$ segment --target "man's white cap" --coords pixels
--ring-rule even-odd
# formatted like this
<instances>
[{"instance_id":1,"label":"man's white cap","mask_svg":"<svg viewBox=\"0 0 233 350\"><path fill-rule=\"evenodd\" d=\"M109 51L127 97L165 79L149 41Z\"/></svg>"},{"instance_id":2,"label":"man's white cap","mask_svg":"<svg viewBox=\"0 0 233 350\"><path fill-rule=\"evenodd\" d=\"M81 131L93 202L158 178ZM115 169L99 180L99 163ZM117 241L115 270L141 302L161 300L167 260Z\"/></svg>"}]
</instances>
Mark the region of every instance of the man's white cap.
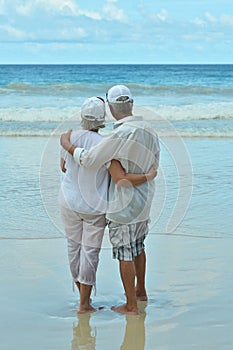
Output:
<instances>
[{"instance_id":1,"label":"man's white cap","mask_svg":"<svg viewBox=\"0 0 233 350\"><path fill-rule=\"evenodd\" d=\"M110 103L122 103L133 102L132 95L129 89L129 88L124 85L116 85L109 89L106 95L107 101Z\"/></svg>"},{"instance_id":2,"label":"man's white cap","mask_svg":"<svg viewBox=\"0 0 233 350\"><path fill-rule=\"evenodd\" d=\"M81 108L81 117L86 120L93 121L104 122L105 120L105 104L103 99L96 97L91 97L87 99L86 99L83 104Z\"/></svg>"}]
</instances>

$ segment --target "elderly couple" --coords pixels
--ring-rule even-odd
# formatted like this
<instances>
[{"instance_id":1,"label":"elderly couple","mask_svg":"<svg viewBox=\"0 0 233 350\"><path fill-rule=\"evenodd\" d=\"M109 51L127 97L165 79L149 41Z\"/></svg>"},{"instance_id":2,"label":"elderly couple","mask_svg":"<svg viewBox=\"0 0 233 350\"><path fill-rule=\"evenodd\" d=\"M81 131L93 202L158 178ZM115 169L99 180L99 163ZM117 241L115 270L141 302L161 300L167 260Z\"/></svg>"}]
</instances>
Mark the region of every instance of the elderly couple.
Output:
<instances>
[{"instance_id":1,"label":"elderly couple","mask_svg":"<svg viewBox=\"0 0 233 350\"><path fill-rule=\"evenodd\" d=\"M80 294L80 302L78 313L92 312L97 310L91 305L91 292L96 280L96 273L99 259L99 255L105 227L107 222L109 229L109 235L113 250L113 257L119 260L119 267L126 298L126 304L118 306L113 306L112 310L123 314L138 315L137 300L146 301L147 297L145 285L146 257L144 247L144 241L148 231L149 214L154 191L154 179L157 174L160 148L157 136L153 129L140 117L133 116L133 99L130 91L125 85L116 85L111 88L106 95L107 102L111 113L115 120L114 129L109 136L103 138L97 131L105 125L105 101L99 97L92 97L87 99L82 106L81 113L81 120L82 130L65 132L61 137L62 152L61 157L61 169L65 173L61 187L60 201L62 218L64 223L67 240L69 262L72 276Z\"/></svg>"}]
</instances>

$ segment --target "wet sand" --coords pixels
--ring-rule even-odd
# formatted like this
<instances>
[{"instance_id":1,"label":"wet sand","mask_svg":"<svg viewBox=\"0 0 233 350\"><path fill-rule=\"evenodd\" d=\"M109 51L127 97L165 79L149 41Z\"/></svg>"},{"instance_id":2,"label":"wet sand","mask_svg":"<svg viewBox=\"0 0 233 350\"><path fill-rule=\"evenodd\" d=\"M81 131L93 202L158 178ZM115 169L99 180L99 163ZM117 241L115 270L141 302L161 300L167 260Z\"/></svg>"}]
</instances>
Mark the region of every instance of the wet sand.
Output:
<instances>
[{"instance_id":1,"label":"wet sand","mask_svg":"<svg viewBox=\"0 0 233 350\"><path fill-rule=\"evenodd\" d=\"M1 240L0 270L1 276L0 301L1 307L1 349L8 350L18 349L49 350L89 349L94 350L153 350L157 349L180 350L195 349L228 350L232 349L233 339L233 303L232 256L233 240L229 238L214 238L188 237L176 235L156 235L150 234L146 240L147 262L147 277L148 303L140 302L140 316L129 316L119 315L110 310L110 306L124 302L124 296L118 273L118 263L112 260L110 248L104 248L101 253L97 284L97 294L92 296L94 306L104 305L105 309L90 315L77 315L78 301L78 294L73 292L66 252L66 242L64 238L56 239L25 239L19 240L11 239Z\"/></svg>"}]
</instances>

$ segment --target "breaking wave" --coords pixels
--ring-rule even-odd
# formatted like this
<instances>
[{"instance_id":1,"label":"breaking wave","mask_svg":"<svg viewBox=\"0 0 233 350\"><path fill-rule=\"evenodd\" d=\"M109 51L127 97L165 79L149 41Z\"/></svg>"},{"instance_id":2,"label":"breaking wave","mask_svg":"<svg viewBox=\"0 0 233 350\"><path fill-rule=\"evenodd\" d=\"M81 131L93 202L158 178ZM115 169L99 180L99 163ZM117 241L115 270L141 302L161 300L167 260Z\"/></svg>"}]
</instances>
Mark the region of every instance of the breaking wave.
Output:
<instances>
[{"instance_id":1,"label":"breaking wave","mask_svg":"<svg viewBox=\"0 0 233 350\"><path fill-rule=\"evenodd\" d=\"M71 93L73 91L74 93L92 91L93 93L106 91L111 85L104 83L89 82L81 83L66 83L34 84L22 82L14 82L7 84L0 87L0 93L19 92L24 92L36 94L48 94L46 93L55 94L60 92L62 93L67 92ZM184 85L162 85L140 84L132 83L128 82L127 85L134 93L135 95L158 94L164 94L168 93L170 94L187 95L191 94L192 95L233 95L233 86L217 86Z\"/></svg>"}]
</instances>

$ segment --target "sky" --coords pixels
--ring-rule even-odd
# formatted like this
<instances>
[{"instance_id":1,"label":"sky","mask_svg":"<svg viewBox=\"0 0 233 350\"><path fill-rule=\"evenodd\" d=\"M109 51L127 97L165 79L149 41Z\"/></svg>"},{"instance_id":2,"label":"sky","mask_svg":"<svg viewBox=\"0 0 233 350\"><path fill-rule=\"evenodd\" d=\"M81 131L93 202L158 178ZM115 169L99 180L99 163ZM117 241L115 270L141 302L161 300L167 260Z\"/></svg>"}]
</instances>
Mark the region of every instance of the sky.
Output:
<instances>
[{"instance_id":1,"label":"sky","mask_svg":"<svg viewBox=\"0 0 233 350\"><path fill-rule=\"evenodd\" d=\"M233 63L233 5L232 0L188 0L184 1L174 0L125 1L117 0L86 0L82 1L74 0L0 0L0 64L15 63L30 63L57 64L74 63L78 64L93 63L105 63L109 64L124 63L154 64L159 63Z\"/></svg>"}]
</instances>

